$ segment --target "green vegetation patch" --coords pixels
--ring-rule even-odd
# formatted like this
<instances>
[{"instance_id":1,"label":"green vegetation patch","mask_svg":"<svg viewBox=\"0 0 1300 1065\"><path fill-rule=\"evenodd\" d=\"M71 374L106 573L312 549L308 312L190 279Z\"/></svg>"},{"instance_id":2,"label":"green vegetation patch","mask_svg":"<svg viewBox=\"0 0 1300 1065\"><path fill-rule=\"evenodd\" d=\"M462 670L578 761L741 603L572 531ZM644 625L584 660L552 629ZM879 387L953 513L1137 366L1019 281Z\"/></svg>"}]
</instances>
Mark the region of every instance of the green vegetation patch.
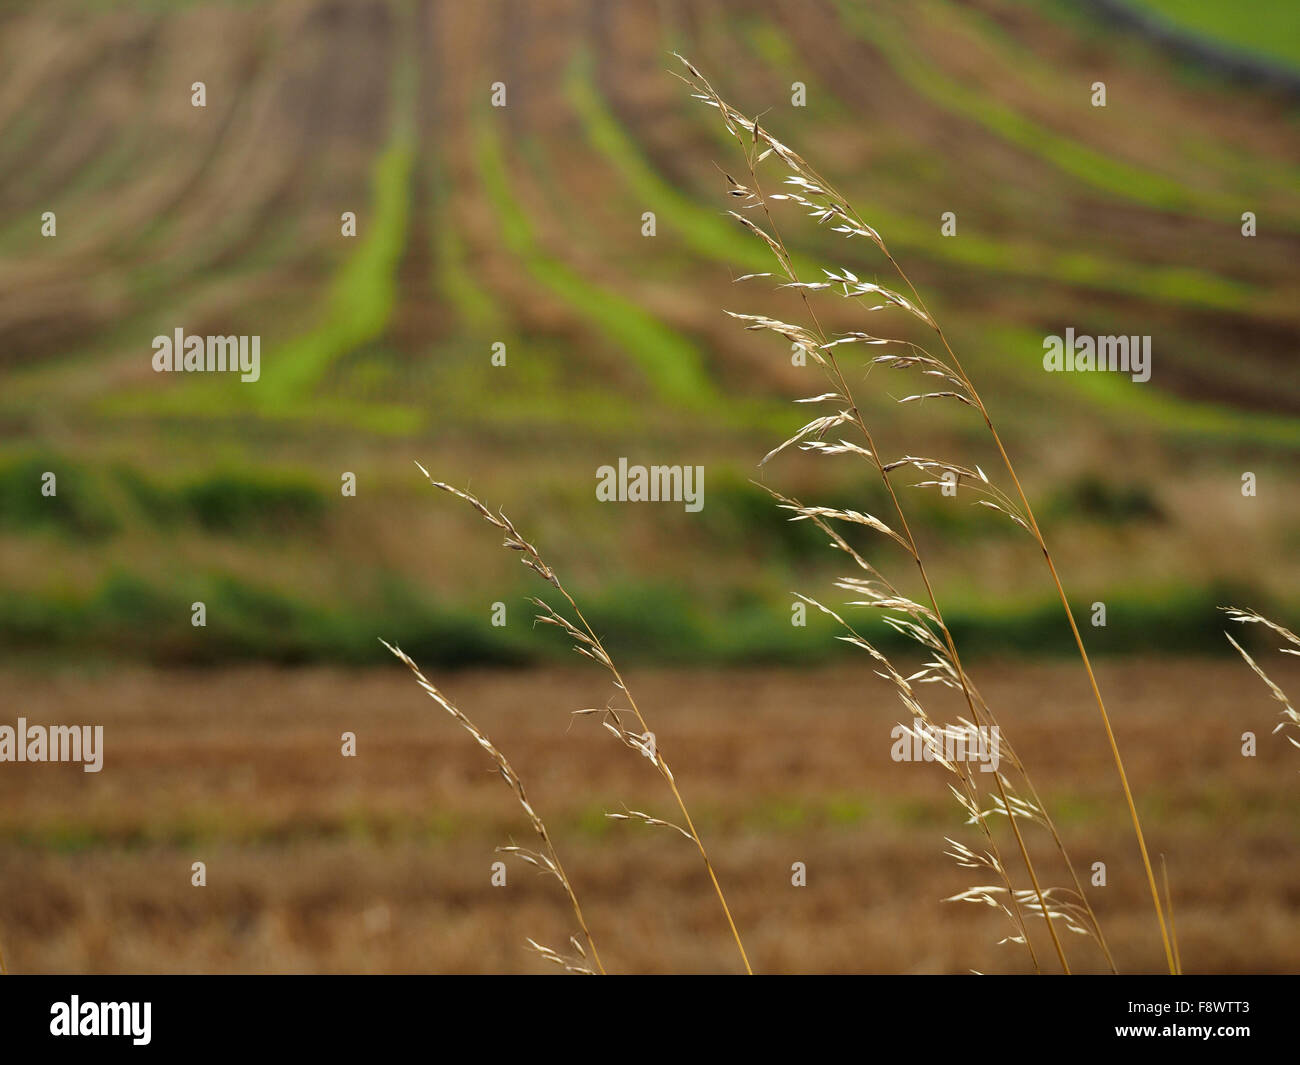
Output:
<instances>
[{"instance_id":1,"label":"green vegetation patch","mask_svg":"<svg viewBox=\"0 0 1300 1065\"><path fill-rule=\"evenodd\" d=\"M504 156L489 117L479 122L476 146L479 172L498 217L503 238L510 251L523 262L531 275L624 351L631 355L664 402L694 409L705 408L715 400L715 390L706 372L703 358L693 344L634 303L610 289L591 282L560 261L545 254L536 241L530 221L511 193Z\"/></svg>"}]
</instances>

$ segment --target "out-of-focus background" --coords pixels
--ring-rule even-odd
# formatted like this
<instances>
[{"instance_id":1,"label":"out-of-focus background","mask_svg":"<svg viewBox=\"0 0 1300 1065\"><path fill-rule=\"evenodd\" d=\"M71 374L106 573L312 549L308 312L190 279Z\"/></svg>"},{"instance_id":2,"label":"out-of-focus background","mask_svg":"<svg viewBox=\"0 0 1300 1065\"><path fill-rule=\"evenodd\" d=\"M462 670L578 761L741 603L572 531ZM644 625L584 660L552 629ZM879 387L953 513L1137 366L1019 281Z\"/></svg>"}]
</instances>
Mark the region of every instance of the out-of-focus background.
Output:
<instances>
[{"instance_id":1,"label":"out-of-focus background","mask_svg":"<svg viewBox=\"0 0 1300 1065\"><path fill-rule=\"evenodd\" d=\"M1300 15L1283 0L1234 9L1208 0L893 2L304 2L11 4L0 13L0 717L106 725L105 769L0 764L0 943L11 970L536 970L521 939L567 936L563 898L516 867L506 889L488 885L494 845L528 830L471 740L419 693L376 637L400 643L492 734L525 776L618 968L672 971L731 967L725 932L685 840L606 824L623 803L666 814L649 768L569 710L609 698L600 674L570 666L557 632L533 629L524 596L543 590L469 510L425 484L412 461L502 507L556 566L616 655L631 665L764 970L994 971L1025 966L992 914L939 901L971 882L940 853L960 825L941 773L888 761L894 697L820 619L790 625L793 591L837 601L838 555L775 509L753 477L807 501L874 509L879 493L851 462L783 456L759 472L756 461L802 422L790 398L824 390L780 341L745 332L722 311L799 313L789 299L737 276L771 268L760 245L727 218L724 171L743 165L715 118L670 73L680 50L726 95L830 176L885 238L942 323L998 420L1082 617L1104 601L1108 624L1088 630L1155 848L1167 850L1187 968L1295 970L1300 959L1295 752L1270 735L1277 707L1226 644L1218 604L1244 603L1294 623L1300 608L1299 373ZM1094 898L1126 968L1158 968L1159 950L1096 713L1034 546L993 512L907 489L944 609L1085 867L1105 859L1111 880ZM894 404L916 381L879 370L854 376L882 449L998 468L980 424L958 404ZM595 469L619 461L705 466L704 509L597 502ZM152 337L185 333L261 336L261 380L152 371ZM1044 335L1151 335L1152 380L1042 371ZM790 214L782 233L805 260L888 281L871 249ZM831 301L818 309L834 331L886 325ZM1252 642L1293 692L1300 672ZM1245 729L1260 734L1259 758L1239 755ZM339 757L343 730L358 734L358 758ZM788 886L796 860L809 863L808 888ZM208 862L209 887L189 886L195 860Z\"/></svg>"}]
</instances>

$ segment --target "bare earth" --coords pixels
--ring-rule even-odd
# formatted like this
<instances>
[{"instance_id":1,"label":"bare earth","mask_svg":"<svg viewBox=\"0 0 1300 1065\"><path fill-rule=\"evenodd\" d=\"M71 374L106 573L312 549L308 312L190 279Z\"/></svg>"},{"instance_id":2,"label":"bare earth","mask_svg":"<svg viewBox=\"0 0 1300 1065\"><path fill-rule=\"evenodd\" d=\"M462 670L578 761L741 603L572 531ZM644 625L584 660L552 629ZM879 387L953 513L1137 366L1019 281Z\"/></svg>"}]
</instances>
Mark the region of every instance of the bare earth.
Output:
<instances>
[{"instance_id":1,"label":"bare earth","mask_svg":"<svg viewBox=\"0 0 1300 1065\"><path fill-rule=\"evenodd\" d=\"M105 769L96 775L68 765L0 764L0 944L11 972L550 972L523 946L526 935L559 948L575 928L557 884L510 860L506 887L489 884L498 844L532 844L525 819L484 755L396 664L389 670L167 672L128 670L49 676L11 669L0 676L12 719L105 726ZM997 944L1009 927L992 908L941 901L976 881L942 854L946 835L974 844L937 766L892 763L889 732L901 708L866 667L815 671L651 672L629 678L709 847L758 972L997 972L1031 968L1024 947ZM1294 972L1300 969L1300 753L1273 734L1277 707L1240 662L1113 660L1099 667L1154 856L1168 856L1178 939L1187 971ZM673 819L669 800L651 766L572 708L604 705L611 694L596 670L460 674L435 679L512 759L553 834L609 969L621 972L737 971L738 959L699 861L688 842L670 831L607 821L603 814L626 806ZM1053 812L1080 869L1105 861L1108 884L1091 895L1122 970L1157 970L1162 960L1151 905L1099 721L1077 666L979 663L973 671ZM1103 965L1091 943L1069 936L1072 964L1082 970ZM1067 879L1040 832L1034 834L1049 884ZM1279 663L1273 674L1282 687L1300 691L1300 670ZM1258 734L1258 758L1241 756L1243 731ZM207 863L207 887L190 886L192 862ZM343 732L357 733L357 758L340 756ZM956 720L958 707L931 701L935 720ZM807 887L791 886L792 862L806 863Z\"/></svg>"}]
</instances>

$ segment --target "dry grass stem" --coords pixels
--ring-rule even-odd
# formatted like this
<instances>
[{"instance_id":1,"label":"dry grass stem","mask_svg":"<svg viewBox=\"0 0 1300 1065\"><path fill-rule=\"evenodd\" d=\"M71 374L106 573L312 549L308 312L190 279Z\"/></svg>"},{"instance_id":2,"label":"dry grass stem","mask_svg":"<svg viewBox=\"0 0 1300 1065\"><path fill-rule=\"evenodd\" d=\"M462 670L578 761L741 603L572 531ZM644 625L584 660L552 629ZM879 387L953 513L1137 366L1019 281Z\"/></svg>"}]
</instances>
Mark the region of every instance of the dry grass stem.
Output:
<instances>
[{"instance_id":1,"label":"dry grass stem","mask_svg":"<svg viewBox=\"0 0 1300 1065\"><path fill-rule=\"evenodd\" d=\"M731 313L751 330L772 331L803 350L824 372L833 390L799 402L836 404L838 412L809 422L764 459L764 463L790 446L821 454L852 454L869 462L879 476L897 517L889 522L857 512L795 505L795 521L828 519L866 525L898 544L911 556L925 590L926 607L894 592L880 594L887 585L872 568L873 583L840 583L839 587L877 593L861 603L881 609L901 610L908 617L885 619L938 655L930 680L943 679L963 694L974 726L989 723L992 716L967 677L891 478L893 471L910 466L931 477L918 485L962 484L983 496L979 504L999 512L1035 538L1052 574L1100 709L1138 839L1171 971L1174 967L1158 892L1118 748L1082 641L1037 522L987 410L936 321L888 249L880 233L862 220L839 193L793 150L726 103L694 66L678 55L687 70L684 80L697 98L718 111L726 128L742 147L748 172L744 182L725 174L729 194L742 202L731 214L766 245L776 259L782 287L797 291L810 319L805 326L760 315ZM979 411L1014 484L1014 495L1001 491L981 469L911 455L884 462L838 361L836 348L854 343L895 349L875 357L870 363L900 370L913 369L938 380L939 387L904 397L901 401L952 400ZM845 237L866 237L887 257L907 292L897 291L863 279L847 269L823 270L822 280L801 279L768 205L789 201ZM945 359L911 341L855 331L831 339L822 328L808 294L829 291L863 303L870 312L893 307L933 330L942 345ZM1042 888L1014 815L1007 817L1031 885L1032 911L1042 915L1063 970L1070 971L1055 925L1060 891ZM1048 827L1069 868L1090 927L1113 969L1113 963L1083 889L1051 819L1042 811L1034 819ZM764 194L757 173L759 165L774 154L789 170L783 193ZM996 801L991 811L1006 814L1015 809L1002 774L995 774ZM842 439L828 444L824 435L847 424L859 431L865 447ZM1018 910L1022 897L1008 886L1005 897ZM761 226L744 212L757 212L765 223ZM843 538L834 538L833 545L844 549Z\"/></svg>"},{"instance_id":2,"label":"dry grass stem","mask_svg":"<svg viewBox=\"0 0 1300 1065\"><path fill-rule=\"evenodd\" d=\"M735 922L702 839L694 824L671 769L655 736L638 706L615 662L573 598L533 544L523 538L503 512L493 512L473 495L436 480L417 462L417 466L432 485L465 501L488 523L503 533L503 547L521 554L521 562L554 588L566 602L572 614L568 617L541 599L531 600L539 611L537 622L559 628L574 641L574 650L597 663L609 672L619 696L627 701L627 708L608 707L600 711L587 709L578 713L602 715L602 726L626 746L649 760L665 781L680 811L684 828L643 815L631 819L648 819L649 823L673 826L694 843L700 855L747 974L753 973ZM624 717L629 715L635 722L635 731L625 726Z\"/></svg>"},{"instance_id":3,"label":"dry grass stem","mask_svg":"<svg viewBox=\"0 0 1300 1065\"><path fill-rule=\"evenodd\" d=\"M1250 654L1229 634L1225 633L1229 641L1250 667L1268 688L1274 699L1282 704L1282 721L1272 730L1275 734L1288 727L1300 735L1300 715L1281 688L1273 682ZM1281 653L1300 656L1300 637L1286 628L1251 610L1232 607L1222 608L1233 622L1245 624L1261 624L1284 638L1291 646L1278 648ZM1284 737L1294 746L1300 749L1300 740L1289 734Z\"/></svg>"},{"instance_id":4,"label":"dry grass stem","mask_svg":"<svg viewBox=\"0 0 1300 1065\"><path fill-rule=\"evenodd\" d=\"M400 649L381 640L388 649L411 670L421 688L451 716L487 752L508 786L513 790L533 829L542 841L544 849L541 853L514 846L498 847L499 851L510 854L552 876L561 884L571 904L576 920L591 951L591 960L599 974L605 974L594 939L587 925L574 889L564 870L545 824L528 799L522 780L506 758L483 731L425 677L415 662ZM529 946L549 961L562 965L568 971L590 975L593 971L585 964L586 952L574 936L570 940L582 961L566 957L529 939Z\"/></svg>"}]
</instances>

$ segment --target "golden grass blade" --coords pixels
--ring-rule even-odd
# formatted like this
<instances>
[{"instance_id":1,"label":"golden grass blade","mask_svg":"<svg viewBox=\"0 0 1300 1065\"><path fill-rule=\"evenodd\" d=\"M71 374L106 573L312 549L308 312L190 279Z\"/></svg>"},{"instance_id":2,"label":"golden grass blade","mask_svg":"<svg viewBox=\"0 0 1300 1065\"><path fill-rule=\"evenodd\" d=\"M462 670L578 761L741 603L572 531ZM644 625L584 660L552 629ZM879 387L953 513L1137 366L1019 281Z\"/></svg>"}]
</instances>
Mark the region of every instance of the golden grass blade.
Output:
<instances>
[{"instance_id":1,"label":"golden grass blade","mask_svg":"<svg viewBox=\"0 0 1300 1065\"><path fill-rule=\"evenodd\" d=\"M1175 975L1182 975L1182 966L1176 931L1173 908L1166 860L1162 853L1161 858L1161 865L1166 907L1170 928L1170 932L1174 953Z\"/></svg>"},{"instance_id":2,"label":"golden grass blade","mask_svg":"<svg viewBox=\"0 0 1300 1065\"><path fill-rule=\"evenodd\" d=\"M537 548L523 537L501 510L494 513L472 494L435 480L418 461L417 466L432 485L467 502L485 521L505 534L504 547L522 553L521 561L556 589L568 604L576 623L540 600L532 600L544 612L537 620L559 627L576 640L575 650L604 667L611 675L617 688L628 701L629 710L642 730L639 737L625 729L613 710L614 723L606 719L605 726L627 744L649 758L665 781L676 802L685 825L684 834L695 843L723 913L747 974L753 972L732 914L702 839L695 826L667 761L658 745L647 746L643 738L650 736L652 732L617 666L572 596L564 587L555 571L545 562Z\"/></svg>"},{"instance_id":3,"label":"golden grass blade","mask_svg":"<svg viewBox=\"0 0 1300 1065\"><path fill-rule=\"evenodd\" d=\"M545 855L510 846L497 849L518 856L531 864L543 866L560 881L570 902L576 919L591 950L593 962L601 974L605 974L594 939L588 927L576 894L561 864L545 823L528 800L522 780L505 757L484 732L424 676L415 662L401 650L381 639L381 643L410 669L420 687L452 717L492 758L502 776L515 793L516 798L545 847ZM567 965L556 953L529 941L531 945L550 960Z\"/></svg>"},{"instance_id":4,"label":"golden grass blade","mask_svg":"<svg viewBox=\"0 0 1300 1065\"><path fill-rule=\"evenodd\" d=\"M923 352L934 365L924 371L949 379L957 389L927 394L931 398L955 398L979 411L1014 485L1018 504L1003 496L986 502L1032 534L1041 550L1060 599L1099 710L1130 815L1155 909L1167 962L1172 973L1174 961L1159 894L1136 807L1106 707L1083 641L1046 542L992 419L935 318L878 233L860 218L839 193L799 156L727 104L693 65L678 55L688 71L687 81L695 96L720 112L728 129L741 144L749 169L748 185L731 184L746 198L746 208L761 208L767 226L752 226L770 246L791 287L797 288L815 324L816 315L808 301L808 292L823 289L824 283L803 283L794 273L791 259L767 205L768 199L789 199L804 207L816 221L836 220L835 230L847 236L865 236L878 246L902 281L911 298L858 280L850 271L826 271L827 279L839 283L846 297L878 296L910 313L935 330L951 362L944 363ZM822 358L817 361L831 373L833 387L845 397L872 454L879 454L830 349L837 342L829 341L816 326ZM755 168L772 151L793 171L785 183L798 191L764 197ZM955 667L956 678L974 715L978 715L970 689L921 560L914 550L922 579ZM899 535L915 544L885 468L880 468L884 483L899 514ZM1047 904L1017 830L1017 841L1035 889L1038 909L1046 914ZM751 151L741 133L751 134L753 142L767 145L762 153ZM1049 919L1048 924L1063 967L1069 969ZM915 365L921 361L885 356L897 365ZM872 343L880 339L862 335ZM786 327L792 333L800 327Z\"/></svg>"}]
</instances>

